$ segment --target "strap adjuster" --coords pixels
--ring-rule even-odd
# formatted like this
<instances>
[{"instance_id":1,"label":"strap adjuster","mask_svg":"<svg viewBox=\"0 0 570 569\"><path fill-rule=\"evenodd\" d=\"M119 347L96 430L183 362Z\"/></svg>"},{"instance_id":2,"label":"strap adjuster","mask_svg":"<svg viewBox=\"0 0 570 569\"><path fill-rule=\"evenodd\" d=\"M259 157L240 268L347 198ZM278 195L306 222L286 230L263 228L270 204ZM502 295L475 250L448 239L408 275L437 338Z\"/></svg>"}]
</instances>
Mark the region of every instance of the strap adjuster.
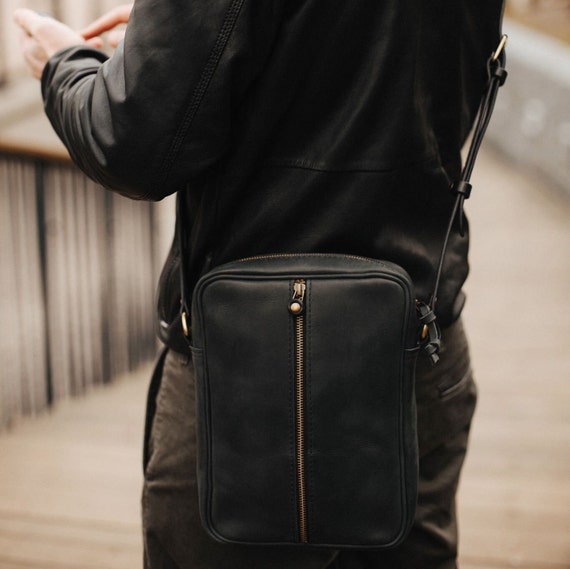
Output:
<instances>
[{"instance_id":1,"label":"strap adjuster","mask_svg":"<svg viewBox=\"0 0 570 569\"><path fill-rule=\"evenodd\" d=\"M464 199L469 199L472 189L472 184L464 180L460 180L453 183L450 188L452 193L463 196Z\"/></svg>"}]
</instances>

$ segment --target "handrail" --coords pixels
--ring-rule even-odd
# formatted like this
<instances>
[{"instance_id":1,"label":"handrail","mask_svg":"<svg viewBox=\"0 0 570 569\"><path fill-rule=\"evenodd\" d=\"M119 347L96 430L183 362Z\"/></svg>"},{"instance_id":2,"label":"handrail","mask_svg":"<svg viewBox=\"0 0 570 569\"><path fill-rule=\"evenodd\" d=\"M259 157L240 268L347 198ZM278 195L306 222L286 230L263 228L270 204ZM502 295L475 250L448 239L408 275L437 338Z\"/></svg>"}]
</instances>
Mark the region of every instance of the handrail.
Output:
<instances>
[{"instance_id":1,"label":"handrail","mask_svg":"<svg viewBox=\"0 0 570 569\"><path fill-rule=\"evenodd\" d=\"M30 104L22 107L18 110L14 110L9 117L4 116L0 121L0 153L5 154L65 163L70 163L71 159L68 152L51 127L47 118L39 105Z\"/></svg>"}]
</instances>

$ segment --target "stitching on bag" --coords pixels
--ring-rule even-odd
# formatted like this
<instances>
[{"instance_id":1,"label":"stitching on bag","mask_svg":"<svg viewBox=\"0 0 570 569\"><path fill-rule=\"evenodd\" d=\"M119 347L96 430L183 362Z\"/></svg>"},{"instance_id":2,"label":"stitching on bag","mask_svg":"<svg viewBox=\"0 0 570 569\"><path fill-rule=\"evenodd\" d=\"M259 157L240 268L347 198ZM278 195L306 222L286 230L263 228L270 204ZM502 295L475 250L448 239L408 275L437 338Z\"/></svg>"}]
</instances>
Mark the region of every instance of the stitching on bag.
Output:
<instances>
[{"instance_id":1,"label":"stitching on bag","mask_svg":"<svg viewBox=\"0 0 570 569\"><path fill-rule=\"evenodd\" d=\"M398 423L400 426L398 429L399 462L400 474L399 478L400 488L400 501L402 516L401 514L400 525L398 529L391 540L387 540L392 542L396 541L401 534L406 517L408 497L407 478L406 474L409 467L405 450L407 434L406 430L407 428L404 424L404 420L407 419L404 409L406 403L404 399L403 382L399 392L399 399L400 401L398 413ZM403 377L406 373L407 364L404 358L400 370L400 377Z\"/></svg>"},{"instance_id":2,"label":"stitching on bag","mask_svg":"<svg viewBox=\"0 0 570 569\"><path fill-rule=\"evenodd\" d=\"M306 356L305 360L307 365L306 384L306 394L308 406L308 423L307 427L308 435L307 439L308 443L307 452L307 456L309 468L307 470L310 484L307 485L309 490L308 495L309 526L308 531L309 538L311 537L310 533L311 527L315 527L314 520L314 482L315 478L314 473L314 461L312 457L312 450L314 446L313 411L312 384L312 362L311 351L312 345L311 341L312 333L312 280L307 283L307 304L308 306L306 319Z\"/></svg>"},{"instance_id":3,"label":"stitching on bag","mask_svg":"<svg viewBox=\"0 0 570 569\"><path fill-rule=\"evenodd\" d=\"M212 459L213 451L212 414L210 391L210 377L208 363L207 359L203 357L202 362L202 372L204 380L202 383L202 403L205 415L205 439L206 463L207 467L206 472L206 486L207 490L206 497L206 510L207 522L211 530L217 534L217 531L214 525L213 512L213 468ZM207 349L206 332L205 328L202 324L204 335L202 352L205 354ZM196 442L200 443L198 437Z\"/></svg>"}]
</instances>

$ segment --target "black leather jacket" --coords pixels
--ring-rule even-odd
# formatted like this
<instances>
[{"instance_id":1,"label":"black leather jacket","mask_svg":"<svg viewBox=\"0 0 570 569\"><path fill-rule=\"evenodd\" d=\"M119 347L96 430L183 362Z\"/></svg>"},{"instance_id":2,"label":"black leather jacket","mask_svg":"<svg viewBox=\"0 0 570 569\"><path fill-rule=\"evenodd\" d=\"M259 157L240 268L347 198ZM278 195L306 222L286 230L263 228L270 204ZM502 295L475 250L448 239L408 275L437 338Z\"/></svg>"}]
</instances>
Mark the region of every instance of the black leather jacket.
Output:
<instances>
[{"instance_id":1,"label":"black leather jacket","mask_svg":"<svg viewBox=\"0 0 570 569\"><path fill-rule=\"evenodd\" d=\"M80 47L63 50L51 58L44 72L42 86L47 114L75 161L88 175L108 188L135 199L157 200L185 188L189 205L182 222L191 226L191 279L211 266L249 255L282 252L337 252L390 260L406 268L416 285L418 298L428 300L452 198L448 188L460 169L460 150L470 130L486 79L486 61L499 42L502 0L141 0L137 0L124 42L110 59L95 49ZM454 231L451 238L436 312L444 326L458 317L463 304L462 286L467 275L468 240ZM176 317L180 308L178 253L175 243L161 278L159 308L161 338L174 348L184 349Z\"/></svg>"}]
</instances>

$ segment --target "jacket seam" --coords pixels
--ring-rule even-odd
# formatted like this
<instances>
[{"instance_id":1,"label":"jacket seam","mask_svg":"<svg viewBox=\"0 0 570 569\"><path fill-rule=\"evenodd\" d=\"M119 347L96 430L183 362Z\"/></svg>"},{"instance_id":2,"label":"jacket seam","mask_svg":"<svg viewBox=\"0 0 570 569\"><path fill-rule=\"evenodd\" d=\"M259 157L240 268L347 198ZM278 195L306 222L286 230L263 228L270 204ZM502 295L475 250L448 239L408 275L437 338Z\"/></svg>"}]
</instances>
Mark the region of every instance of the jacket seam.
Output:
<instances>
[{"instance_id":1,"label":"jacket seam","mask_svg":"<svg viewBox=\"0 0 570 569\"><path fill-rule=\"evenodd\" d=\"M232 33L241 10L246 0L233 0L227 11L220 30L190 101L187 107L182 121L167 152L157 176L160 181L164 181L168 175L176 159L189 128L194 120L223 54ZM152 190L147 193L146 199L151 194Z\"/></svg>"},{"instance_id":2,"label":"jacket seam","mask_svg":"<svg viewBox=\"0 0 570 569\"><path fill-rule=\"evenodd\" d=\"M385 173L396 172L414 166L432 163L435 165L442 166L436 153L422 160L417 162L404 163L393 167L354 167L340 168L330 167L309 161L301 160L277 160L268 162L266 166L273 167L281 167L327 173Z\"/></svg>"}]
</instances>

